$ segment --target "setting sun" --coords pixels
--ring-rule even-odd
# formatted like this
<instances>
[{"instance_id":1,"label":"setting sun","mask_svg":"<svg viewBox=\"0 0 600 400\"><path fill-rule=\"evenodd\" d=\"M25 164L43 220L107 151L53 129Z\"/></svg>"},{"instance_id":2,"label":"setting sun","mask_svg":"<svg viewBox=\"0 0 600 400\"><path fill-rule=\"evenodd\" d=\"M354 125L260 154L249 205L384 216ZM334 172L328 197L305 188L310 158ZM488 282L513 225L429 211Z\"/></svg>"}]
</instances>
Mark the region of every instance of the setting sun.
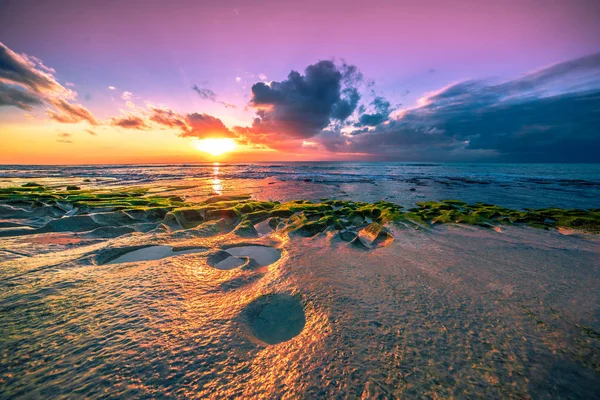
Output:
<instances>
[{"instance_id":1,"label":"setting sun","mask_svg":"<svg viewBox=\"0 0 600 400\"><path fill-rule=\"evenodd\" d=\"M207 138L209 139L198 140L195 144L196 149L210 154L214 156L218 156L228 152L232 151L236 148L236 144L234 140L229 138Z\"/></svg>"}]
</instances>

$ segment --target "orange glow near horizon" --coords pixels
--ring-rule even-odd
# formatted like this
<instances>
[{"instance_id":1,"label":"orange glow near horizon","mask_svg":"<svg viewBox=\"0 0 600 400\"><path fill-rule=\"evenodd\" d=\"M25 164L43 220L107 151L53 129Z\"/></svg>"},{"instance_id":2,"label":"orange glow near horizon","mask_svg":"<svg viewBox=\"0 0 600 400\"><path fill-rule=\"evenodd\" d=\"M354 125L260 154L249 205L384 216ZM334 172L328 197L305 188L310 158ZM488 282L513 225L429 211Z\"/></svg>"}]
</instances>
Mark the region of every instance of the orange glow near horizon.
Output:
<instances>
[{"instance_id":1,"label":"orange glow near horizon","mask_svg":"<svg viewBox=\"0 0 600 400\"><path fill-rule=\"evenodd\" d=\"M205 152L214 156L218 156L235 150L237 146L235 141L230 138L208 138L206 139L198 140L194 145L196 149Z\"/></svg>"}]
</instances>

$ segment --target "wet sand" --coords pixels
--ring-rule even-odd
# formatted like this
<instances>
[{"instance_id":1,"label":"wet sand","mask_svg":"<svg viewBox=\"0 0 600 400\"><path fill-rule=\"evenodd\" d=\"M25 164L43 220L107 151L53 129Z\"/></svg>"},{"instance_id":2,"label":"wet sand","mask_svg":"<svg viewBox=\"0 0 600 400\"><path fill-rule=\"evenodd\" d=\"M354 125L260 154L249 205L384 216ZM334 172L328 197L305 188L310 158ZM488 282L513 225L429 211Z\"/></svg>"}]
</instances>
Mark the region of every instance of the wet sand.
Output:
<instances>
[{"instance_id":1,"label":"wet sand","mask_svg":"<svg viewBox=\"0 0 600 400\"><path fill-rule=\"evenodd\" d=\"M330 230L308 238L262 225L254 237L242 237L221 223L210 222L188 229L135 231L112 238L70 232L46 233L0 238L0 398L100 398L109 397L224 398L597 398L600 391L600 235L507 226L495 230L452 224L417 230L391 224L387 227L393 238L373 247L359 248Z\"/></svg>"}]
</instances>

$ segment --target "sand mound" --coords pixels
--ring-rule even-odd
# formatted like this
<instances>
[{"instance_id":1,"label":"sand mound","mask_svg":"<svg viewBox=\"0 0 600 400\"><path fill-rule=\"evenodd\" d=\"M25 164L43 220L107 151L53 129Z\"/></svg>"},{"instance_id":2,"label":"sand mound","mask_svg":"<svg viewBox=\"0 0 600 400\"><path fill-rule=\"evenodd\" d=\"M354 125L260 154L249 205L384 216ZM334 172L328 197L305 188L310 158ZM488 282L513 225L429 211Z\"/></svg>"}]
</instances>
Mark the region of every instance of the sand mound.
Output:
<instances>
[{"instance_id":1,"label":"sand mound","mask_svg":"<svg viewBox=\"0 0 600 400\"><path fill-rule=\"evenodd\" d=\"M246 306L242 313L244 319L254 336L262 342L272 345L287 341L293 338L302 332L306 322L304 311L302 306L296 297L286 294L270 294L258 298Z\"/></svg>"}]
</instances>

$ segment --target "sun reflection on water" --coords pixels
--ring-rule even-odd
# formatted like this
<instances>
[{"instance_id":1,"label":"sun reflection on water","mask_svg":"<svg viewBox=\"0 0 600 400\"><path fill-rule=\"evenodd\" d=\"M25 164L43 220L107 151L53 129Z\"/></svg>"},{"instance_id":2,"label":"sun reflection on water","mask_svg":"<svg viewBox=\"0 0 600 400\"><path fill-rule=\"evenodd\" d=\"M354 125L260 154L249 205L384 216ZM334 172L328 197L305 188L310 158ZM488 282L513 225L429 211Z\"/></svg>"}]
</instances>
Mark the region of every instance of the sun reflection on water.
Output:
<instances>
[{"instance_id":1,"label":"sun reflection on water","mask_svg":"<svg viewBox=\"0 0 600 400\"><path fill-rule=\"evenodd\" d=\"M213 173L212 182L211 180L213 192L217 194L218 195L222 195L223 189L222 182L220 178L219 180L219 168L220 164L216 161L213 165Z\"/></svg>"}]
</instances>

